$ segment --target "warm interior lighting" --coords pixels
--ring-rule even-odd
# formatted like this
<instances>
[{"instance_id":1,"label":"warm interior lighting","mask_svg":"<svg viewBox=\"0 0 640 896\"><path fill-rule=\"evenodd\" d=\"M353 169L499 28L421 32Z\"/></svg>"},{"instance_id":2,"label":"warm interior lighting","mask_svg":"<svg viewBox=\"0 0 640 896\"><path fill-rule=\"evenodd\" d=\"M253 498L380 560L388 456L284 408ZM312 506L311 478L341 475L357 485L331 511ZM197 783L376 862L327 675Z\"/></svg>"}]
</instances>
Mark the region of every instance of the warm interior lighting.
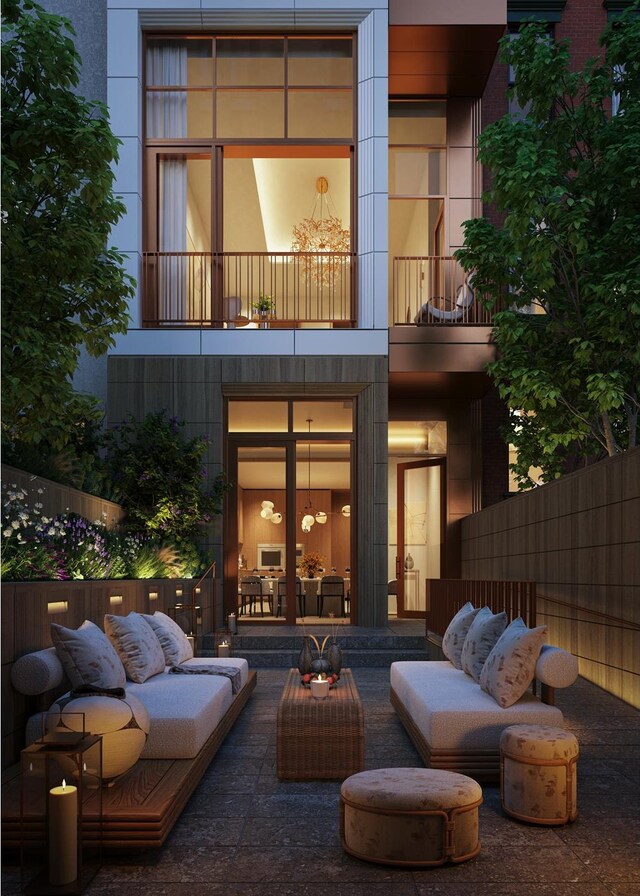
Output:
<instances>
[{"instance_id":1,"label":"warm interior lighting","mask_svg":"<svg viewBox=\"0 0 640 896\"><path fill-rule=\"evenodd\" d=\"M47 607L47 611L49 615L56 615L66 613L68 609L68 601L56 601L54 602L48 602Z\"/></svg>"},{"instance_id":2,"label":"warm interior lighting","mask_svg":"<svg viewBox=\"0 0 640 896\"><path fill-rule=\"evenodd\" d=\"M342 221L335 213L335 207L329 195L329 185L326 177L321 176L316 179L316 194L310 217L303 220L293 228L293 236L291 251L297 253L312 253L302 257L302 267L306 275L312 277L315 281L330 284L337 273L336 269L342 260L331 257L318 259L314 254L319 253L348 253L350 248L350 230L343 228Z\"/></svg>"},{"instance_id":3,"label":"warm interior lighting","mask_svg":"<svg viewBox=\"0 0 640 896\"><path fill-rule=\"evenodd\" d=\"M158 599L158 592L156 591L150 591L148 594L148 598L150 601L154 601Z\"/></svg>"},{"instance_id":4,"label":"warm interior lighting","mask_svg":"<svg viewBox=\"0 0 640 896\"><path fill-rule=\"evenodd\" d=\"M344 517L350 517L351 509L349 504L342 506L341 512Z\"/></svg>"},{"instance_id":5,"label":"warm interior lighting","mask_svg":"<svg viewBox=\"0 0 640 896\"><path fill-rule=\"evenodd\" d=\"M109 599L110 605L112 606L121 605L123 602L123 596L121 595L111 595Z\"/></svg>"},{"instance_id":6,"label":"warm interior lighting","mask_svg":"<svg viewBox=\"0 0 640 896\"><path fill-rule=\"evenodd\" d=\"M283 518L282 513L274 511L274 502L267 500L261 501L261 508L260 515L264 520L269 520L274 524L279 525L282 521Z\"/></svg>"},{"instance_id":7,"label":"warm interior lighting","mask_svg":"<svg viewBox=\"0 0 640 896\"><path fill-rule=\"evenodd\" d=\"M309 533L316 521L323 525L327 520L327 514L323 511L314 509L312 504L310 491L311 487L311 443L309 440L308 447L308 494L307 503L304 508L301 526L303 533ZM307 418L309 437L311 433L311 428L312 418Z\"/></svg>"}]
</instances>

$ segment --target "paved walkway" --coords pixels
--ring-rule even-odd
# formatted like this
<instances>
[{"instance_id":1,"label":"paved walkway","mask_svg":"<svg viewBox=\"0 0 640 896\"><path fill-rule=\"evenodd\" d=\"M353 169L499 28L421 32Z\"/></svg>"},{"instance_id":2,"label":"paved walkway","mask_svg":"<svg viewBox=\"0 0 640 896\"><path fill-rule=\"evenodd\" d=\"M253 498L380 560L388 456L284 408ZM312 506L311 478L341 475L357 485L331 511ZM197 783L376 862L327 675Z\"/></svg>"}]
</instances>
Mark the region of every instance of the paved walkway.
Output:
<instances>
[{"instance_id":1,"label":"paved walkway","mask_svg":"<svg viewBox=\"0 0 640 896\"><path fill-rule=\"evenodd\" d=\"M640 891L640 713L583 680L558 697L568 727L576 733L581 745L579 772L579 820L562 828L546 828L519 823L502 815L498 787L484 787L484 803L480 811L481 855L461 865L414 871L375 866L343 854L338 836L338 782L314 783L278 782L275 770L276 736L274 718L287 670L258 670L258 684L254 695L205 775L164 848L148 856L107 859L86 896L328 896L517 896L637 896ZM388 669L354 669L366 712L366 768L422 765L388 700ZM3 894L17 893L15 869L5 869ZM331 735L327 731L327 749L331 750Z\"/></svg>"}]
</instances>

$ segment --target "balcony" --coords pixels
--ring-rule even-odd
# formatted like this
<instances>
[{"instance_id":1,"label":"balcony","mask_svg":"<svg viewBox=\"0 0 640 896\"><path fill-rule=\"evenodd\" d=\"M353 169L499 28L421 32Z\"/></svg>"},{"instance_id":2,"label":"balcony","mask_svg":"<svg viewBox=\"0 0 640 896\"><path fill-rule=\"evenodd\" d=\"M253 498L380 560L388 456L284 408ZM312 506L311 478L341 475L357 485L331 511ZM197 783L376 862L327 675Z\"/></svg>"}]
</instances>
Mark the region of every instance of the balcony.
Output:
<instances>
[{"instance_id":1,"label":"balcony","mask_svg":"<svg viewBox=\"0 0 640 896\"><path fill-rule=\"evenodd\" d=\"M171 327L297 327L350 328L356 326L356 257L348 253L223 253L197 252L145 252L143 256L142 284L143 290L143 326L148 328ZM252 307L261 295L269 296L274 304L266 318L258 318Z\"/></svg>"},{"instance_id":2,"label":"balcony","mask_svg":"<svg viewBox=\"0 0 640 896\"><path fill-rule=\"evenodd\" d=\"M455 326L491 326L492 314L476 298L465 281L465 272L454 257L443 256L408 256L392 258L390 326L421 325L446 327Z\"/></svg>"}]
</instances>

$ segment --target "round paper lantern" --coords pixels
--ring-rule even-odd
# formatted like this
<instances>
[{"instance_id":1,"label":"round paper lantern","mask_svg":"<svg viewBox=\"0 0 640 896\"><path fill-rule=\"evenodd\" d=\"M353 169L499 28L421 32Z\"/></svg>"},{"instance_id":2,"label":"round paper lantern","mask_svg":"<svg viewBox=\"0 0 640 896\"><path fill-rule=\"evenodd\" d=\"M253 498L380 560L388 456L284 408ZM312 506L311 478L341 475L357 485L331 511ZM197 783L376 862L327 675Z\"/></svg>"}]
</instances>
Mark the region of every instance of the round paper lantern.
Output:
<instances>
[{"instance_id":1,"label":"round paper lantern","mask_svg":"<svg viewBox=\"0 0 640 896\"><path fill-rule=\"evenodd\" d=\"M135 765L144 748L150 725L149 713L143 703L131 694L121 698L99 695L72 697L69 693L58 699L48 711L47 730L58 728L82 732L82 717L80 713L84 714L84 732L102 736L103 761L102 778L104 783L109 783L124 774Z\"/></svg>"}]
</instances>

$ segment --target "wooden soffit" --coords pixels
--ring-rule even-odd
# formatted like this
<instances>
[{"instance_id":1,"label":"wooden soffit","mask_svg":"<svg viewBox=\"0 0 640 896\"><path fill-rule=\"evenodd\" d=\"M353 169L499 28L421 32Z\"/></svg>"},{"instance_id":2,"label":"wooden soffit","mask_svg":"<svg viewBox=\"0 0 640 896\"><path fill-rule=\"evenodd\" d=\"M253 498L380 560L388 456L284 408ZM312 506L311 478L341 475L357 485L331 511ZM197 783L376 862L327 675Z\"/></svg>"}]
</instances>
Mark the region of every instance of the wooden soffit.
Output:
<instances>
[{"instance_id":1,"label":"wooden soffit","mask_svg":"<svg viewBox=\"0 0 640 896\"><path fill-rule=\"evenodd\" d=\"M392 25L389 29L389 92L391 96L482 96L497 53L498 43L505 30L505 22L497 24L452 24Z\"/></svg>"}]
</instances>

